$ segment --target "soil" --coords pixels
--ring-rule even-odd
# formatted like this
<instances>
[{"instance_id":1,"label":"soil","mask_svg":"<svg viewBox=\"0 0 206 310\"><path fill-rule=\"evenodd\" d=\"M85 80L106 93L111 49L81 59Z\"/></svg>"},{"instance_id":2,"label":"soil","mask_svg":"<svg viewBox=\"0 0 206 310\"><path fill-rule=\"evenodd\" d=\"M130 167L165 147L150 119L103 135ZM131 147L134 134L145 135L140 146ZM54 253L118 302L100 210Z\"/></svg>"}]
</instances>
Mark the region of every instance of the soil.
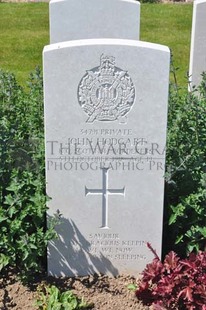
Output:
<instances>
[{"instance_id":1,"label":"soil","mask_svg":"<svg viewBox=\"0 0 206 310\"><path fill-rule=\"evenodd\" d=\"M47 284L52 285L56 285L61 291L72 290L74 294L80 298L83 298L87 303L91 305L89 309L100 310L146 310L153 309L143 305L135 296L135 293L127 288L128 284L135 283L135 278L128 276L119 276L115 278L101 275L71 278L60 278L58 279L50 277L42 276L36 279L29 285L24 285L19 281L17 276L14 271L8 271L3 275L1 275L0 282L0 310L26 310L39 309L34 305L37 297L37 289L38 285L43 285Z\"/></svg>"}]
</instances>

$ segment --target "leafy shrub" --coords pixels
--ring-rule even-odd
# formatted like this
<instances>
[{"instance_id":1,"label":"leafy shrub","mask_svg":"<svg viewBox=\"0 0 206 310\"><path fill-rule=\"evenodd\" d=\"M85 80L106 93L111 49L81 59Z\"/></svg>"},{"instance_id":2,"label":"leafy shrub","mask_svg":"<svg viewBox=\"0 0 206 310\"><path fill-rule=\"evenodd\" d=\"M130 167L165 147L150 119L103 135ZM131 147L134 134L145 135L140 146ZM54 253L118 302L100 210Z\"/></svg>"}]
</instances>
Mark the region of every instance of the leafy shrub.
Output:
<instances>
[{"instance_id":1,"label":"leafy shrub","mask_svg":"<svg viewBox=\"0 0 206 310\"><path fill-rule=\"evenodd\" d=\"M82 298L81 300L75 296L72 292L73 291L66 291L61 293L59 289L55 286L54 285L50 286L42 285L38 287L37 293L38 293L36 305L37 305L39 310L74 310L85 309L91 306L91 305L86 304Z\"/></svg>"},{"instance_id":2,"label":"leafy shrub","mask_svg":"<svg viewBox=\"0 0 206 310\"><path fill-rule=\"evenodd\" d=\"M205 203L206 199L206 105L206 75L203 73L203 80L199 88L189 93L187 91L179 93L176 86L170 88L167 145L166 173L165 208L165 234L164 239L165 251L174 250L182 255L194 251L204 250L206 243L206 229L205 225L206 221Z\"/></svg>"},{"instance_id":3,"label":"leafy shrub","mask_svg":"<svg viewBox=\"0 0 206 310\"><path fill-rule=\"evenodd\" d=\"M11 74L6 72L0 71L0 227L0 269L8 265L13 266L18 268L24 276L35 271L40 271L43 265L43 260L46 256L46 249L47 241L54 237L54 231L52 227L48 230L45 228L46 204L44 166L43 97L42 77L40 71L37 69L30 77L28 85L28 89L25 90L17 84L15 77Z\"/></svg>"},{"instance_id":4,"label":"leafy shrub","mask_svg":"<svg viewBox=\"0 0 206 310\"><path fill-rule=\"evenodd\" d=\"M142 278L138 284L138 288L136 291L136 296L146 305L153 305L155 309L166 309L193 310L191 309L200 310L206 310L206 252L200 252L197 254L191 253L187 259L180 259L175 252L171 251L165 258L163 264L153 249L152 249L150 244L148 244L149 248L151 249L155 256L152 263L148 264L142 274Z\"/></svg>"}]
</instances>

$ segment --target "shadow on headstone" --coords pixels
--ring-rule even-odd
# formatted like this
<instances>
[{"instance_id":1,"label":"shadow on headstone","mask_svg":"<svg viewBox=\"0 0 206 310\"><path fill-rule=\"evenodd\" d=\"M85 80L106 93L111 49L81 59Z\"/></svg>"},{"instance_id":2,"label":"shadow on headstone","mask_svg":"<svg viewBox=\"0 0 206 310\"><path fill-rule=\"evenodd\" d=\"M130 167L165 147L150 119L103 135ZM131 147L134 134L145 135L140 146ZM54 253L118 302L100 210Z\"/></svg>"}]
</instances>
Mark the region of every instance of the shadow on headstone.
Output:
<instances>
[{"instance_id":1,"label":"shadow on headstone","mask_svg":"<svg viewBox=\"0 0 206 310\"><path fill-rule=\"evenodd\" d=\"M87 240L85 238L80 231L73 221L62 217L61 220L61 225L57 225L56 230L59 238L50 241L48 249L48 265L54 266L52 274L50 271L50 275L58 277L59 276L84 276L97 273L108 274L115 276L119 274L118 269L114 267L110 260L105 257L102 253L98 256L91 253L91 243ZM49 216L48 221L53 217Z\"/></svg>"}]
</instances>

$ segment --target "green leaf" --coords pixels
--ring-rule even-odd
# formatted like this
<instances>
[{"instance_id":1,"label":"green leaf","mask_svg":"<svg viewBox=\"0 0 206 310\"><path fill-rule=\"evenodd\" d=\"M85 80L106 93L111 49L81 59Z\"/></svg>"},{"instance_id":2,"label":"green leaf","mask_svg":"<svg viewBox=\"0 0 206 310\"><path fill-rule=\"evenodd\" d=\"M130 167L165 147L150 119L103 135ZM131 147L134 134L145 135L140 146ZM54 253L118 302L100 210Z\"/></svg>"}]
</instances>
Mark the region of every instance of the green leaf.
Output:
<instances>
[{"instance_id":1,"label":"green leaf","mask_svg":"<svg viewBox=\"0 0 206 310\"><path fill-rule=\"evenodd\" d=\"M15 200L11 194L10 194L6 196L5 199L5 204L12 206L15 202Z\"/></svg>"},{"instance_id":2,"label":"green leaf","mask_svg":"<svg viewBox=\"0 0 206 310\"><path fill-rule=\"evenodd\" d=\"M9 256L4 255L6 254L0 253L0 271L9 264L10 260Z\"/></svg>"},{"instance_id":3,"label":"green leaf","mask_svg":"<svg viewBox=\"0 0 206 310\"><path fill-rule=\"evenodd\" d=\"M3 216L5 217L1 216L0 217L0 223L8 220L8 217L7 217Z\"/></svg>"},{"instance_id":4,"label":"green leaf","mask_svg":"<svg viewBox=\"0 0 206 310\"><path fill-rule=\"evenodd\" d=\"M206 227L200 227L199 230L201 234L202 234L205 239L206 237Z\"/></svg>"},{"instance_id":5,"label":"green leaf","mask_svg":"<svg viewBox=\"0 0 206 310\"><path fill-rule=\"evenodd\" d=\"M8 214L10 218L12 218L14 214L18 212L19 211L15 208L17 207L11 206L8 210Z\"/></svg>"},{"instance_id":6,"label":"green leaf","mask_svg":"<svg viewBox=\"0 0 206 310\"><path fill-rule=\"evenodd\" d=\"M169 221L169 225L174 224L175 223L177 219L177 215L174 213L170 216Z\"/></svg>"},{"instance_id":7,"label":"green leaf","mask_svg":"<svg viewBox=\"0 0 206 310\"><path fill-rule=\"evenodd\" d=\"M185 236L181 235L177 237L175 243L176 244L178 244L182 242L183 241L183 237Z\"/></svg>"},{"instance_id":8,"label":"green leaf","mask_svg":"<svg viewBox=\"0 0 206 310\"><path fill-rule=\"evenodd\" d=\"M135 291L137 289L137 285L133 283L130 284L126 287L130 290Z\"/></svg>"}]
</instances>

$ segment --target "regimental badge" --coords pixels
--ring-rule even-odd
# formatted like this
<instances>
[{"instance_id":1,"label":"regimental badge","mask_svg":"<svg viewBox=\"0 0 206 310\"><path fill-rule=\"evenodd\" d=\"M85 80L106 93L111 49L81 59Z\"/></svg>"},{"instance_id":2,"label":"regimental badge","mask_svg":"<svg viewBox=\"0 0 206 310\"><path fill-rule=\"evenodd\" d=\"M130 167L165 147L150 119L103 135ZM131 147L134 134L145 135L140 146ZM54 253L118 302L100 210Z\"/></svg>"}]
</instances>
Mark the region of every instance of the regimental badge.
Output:
<instances>
[{"instance_id":1,"label":"regimental badge","mask_svg":"<svg viewBox=\"0 0 206 310\"><path fill-rule=\"evenodd\" d=\"M131 109L133 105L135 97L135 88L131 78L127 72L115 66L115 57L109 56L103 54L100 58L100 66L87 71L81 80L78 87L78 100L80 105L84 111L88 116L87 122L102 121L114 121L126 115Z\"/></svg>"}]
</instances>

